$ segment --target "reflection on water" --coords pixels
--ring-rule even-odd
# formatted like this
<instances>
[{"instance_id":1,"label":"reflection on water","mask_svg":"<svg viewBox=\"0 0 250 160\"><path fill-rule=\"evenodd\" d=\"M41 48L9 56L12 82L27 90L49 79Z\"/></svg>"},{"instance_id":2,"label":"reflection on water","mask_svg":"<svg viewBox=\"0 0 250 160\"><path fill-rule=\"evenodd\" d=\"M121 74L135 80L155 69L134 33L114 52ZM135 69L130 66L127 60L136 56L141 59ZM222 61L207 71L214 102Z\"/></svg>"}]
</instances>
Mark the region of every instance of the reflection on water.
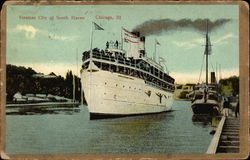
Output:
<instances>
[{"instance_id":1,"label":"reflection on water","mask_svg":"<svg viewBox=\"0 0 250 160\"><path fill-rule=\"evenodd\" d=\"M160 128L162 124L163 125L162 121L168 121L174 118L174 116L167 113L170 113L168 112L164 112L166 113L157 114L145 115L130 117L126 117L109 120L103 120L102 119L103 123L108 123L102 131L108 130L110 133L110 131L117 134L139 134L143 133L147 134L148 130L155 128L154 130L155 134L157 132L157 128ZM133 130L128 130L128 128L133 128Z\"/></svg>"},{"instance_id":2,"label":"reflection on water","mask_svg":"<svg viewBox=\"0 0 250 160\"><path fill-rule=\"evenodd\" d=\"M7 108L6 113L6 115L34 115L51 114L62 114L71 115L75 113L80 112L80 110L79 106L31 106L33 107L27 106L24 106L20 107L13 107Z\"/></svg>"},{"instance_id":3,"label":"reflection on water","mask_svg":"<svg viewBox=\"0 0 250 160\"><path fill-rule=\"evenodd\" d=\"M210 124L212 119L213 118L209 115L195 115L195 113L192 117L192 121L194 125L199 125L206 126Z\"/></svg>"},{"instance_id":4,"label":"reflection on water","mask_svg":"<svg viewBox=\"0 0 250 160\"><path fill-rule=\"evenodd\" d=\"M219 123L221 119L221 116L214 116L203 114L205 115L199 114L195 115L192 116L192 121L194 125L206 126L208 125L212 126L210 128L210 134L214 134Z\"/></svg>"},{"instance_id":5,"label":"reflection on water","mask_svg":"<svg viewBox=\"0 0 250 160\"><path fill-rule=\"evenodd\" d=\"M6 149L7 153L16 154L59 154L63 153L96 154L136 154L140 153L148 154L187 153L205 153L212 137L209 133L211 126L209 122L204 125L200 125L199 123L192 120L192 113L190 101L175 101L173 105L174 111L156 114L117 118L113 119L89 120L89 113L86 106L72 107L40 107L7 109L6 126Z\"/></svg>"}]
</instances>

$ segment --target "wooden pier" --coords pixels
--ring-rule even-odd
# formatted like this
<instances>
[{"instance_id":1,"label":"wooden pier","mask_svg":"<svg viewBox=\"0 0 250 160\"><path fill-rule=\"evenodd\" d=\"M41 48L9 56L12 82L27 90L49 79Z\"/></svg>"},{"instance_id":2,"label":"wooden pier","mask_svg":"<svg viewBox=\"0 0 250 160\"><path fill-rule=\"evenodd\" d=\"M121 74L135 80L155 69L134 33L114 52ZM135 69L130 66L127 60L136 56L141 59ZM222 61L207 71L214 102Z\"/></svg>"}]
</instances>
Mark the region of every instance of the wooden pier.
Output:
<instances>
[{"instance_id":1,"label":"wooden pier","mask_svg":"<svg viewBox=\"0 0 250 160\"><path fill-rule=\"evenodd\" d=\"M240 150L239 149L240 144L239 139L240 118L231 117L227 117L223 116L220 121L213 138L211 142L207 151L207 154L224 153L239 153Z\"/></svg>"}]
</instances>

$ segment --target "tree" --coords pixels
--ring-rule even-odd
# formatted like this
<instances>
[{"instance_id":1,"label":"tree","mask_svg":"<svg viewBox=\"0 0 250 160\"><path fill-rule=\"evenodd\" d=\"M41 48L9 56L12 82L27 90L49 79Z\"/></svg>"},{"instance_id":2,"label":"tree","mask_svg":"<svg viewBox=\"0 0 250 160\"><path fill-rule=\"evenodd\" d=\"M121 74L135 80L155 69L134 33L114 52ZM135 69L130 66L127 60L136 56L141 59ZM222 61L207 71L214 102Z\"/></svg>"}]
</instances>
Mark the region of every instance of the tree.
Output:
<instances>
[{"instance_id":1,"label":"tree","mask_svg":"<svg viewBox=\"0 0 250 160\"><path fill-rule=\"evenodd\" d=\"M64 80L64 78L60 76L56 76L55 78L34 77L34 74L38 74L31 67L27 68L20 66L18 66L7 64L6 69L6 82L7 102L10 103L13 99L13 95L18 92L22 94L32 93L35 94L39 93L46 94L51 94L61 96L68 98L72 98L73 96L73 76L72 71L68 71ZM81 92L80 78L74 75L75 76L76 92L76 99L80 101L81 99L81 95L80 90ZM85 99L84 102L85 104Z\"/></svg>"},{"instance_id":2,"label":"tree","mask_svg":"<svg viewBox=\"0 0 250 160\"><path fill-rule=\"evenodd\" d=\"M222 94L229 95L230 95L230 94L235 96L235 95L239 94L239 77L237 76L230 76L232 77L222 79L219 81L220 87L221 85L221 90Z\"/></svg>"}]
</instances>

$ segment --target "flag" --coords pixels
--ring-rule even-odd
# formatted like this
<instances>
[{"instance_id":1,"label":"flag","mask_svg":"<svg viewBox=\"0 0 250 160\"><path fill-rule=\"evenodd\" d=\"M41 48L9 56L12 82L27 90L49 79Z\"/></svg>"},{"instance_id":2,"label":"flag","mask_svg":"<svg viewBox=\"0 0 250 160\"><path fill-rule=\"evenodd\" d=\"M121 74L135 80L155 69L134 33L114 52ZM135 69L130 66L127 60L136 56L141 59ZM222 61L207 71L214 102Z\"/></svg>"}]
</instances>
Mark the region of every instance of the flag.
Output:
<instances>
[{"instance_id":1,"label":"flag","mask_svg":"<svg viewBox=\"0 0 250 160\"><path fill-rule=\"evenodd\" d=\"M123 38L125 42L130 43L138 43L139 41L139 37L130 32L123 28L123 37L125 38Z\"/></svg>"},{"instance_id":2,"label":"flag","mask_svg":"<svg viewBox=\"0 0 250 160\"><path fill-rule=\"evenodd\" d=\"M161 57L159 57L159 62L165 62L165 59Z\"/></svg>"},{"instance_id":3,"label":"flag","mask_svg":"<svg viewBox=\"0 0 250 160\"><path fill-rule=\"evenodd\" d=\"M124 38L124 41L128 43L138 43L138 41L134 41L129 39L130 38Z\"/></svg>"},{"instance_id":4,"label":"flag","mask_svg":"<svg viewBox=\"0 0 250 160\"><path fill-rule=\"evenodd\" d=\"M160 45L160 44L157 39L155 39L155 43L158 45Z\"/></svg>"},{"instance_id":5,"label":"flag","mask_svg":"<svg viewBox=\"0 0 250 160\"><path fill-rule=\"evenodd\" d=\"M93 21L95 29L96 30L104 30L104 29L94 22Z\"/></svg>"}]
</instances>

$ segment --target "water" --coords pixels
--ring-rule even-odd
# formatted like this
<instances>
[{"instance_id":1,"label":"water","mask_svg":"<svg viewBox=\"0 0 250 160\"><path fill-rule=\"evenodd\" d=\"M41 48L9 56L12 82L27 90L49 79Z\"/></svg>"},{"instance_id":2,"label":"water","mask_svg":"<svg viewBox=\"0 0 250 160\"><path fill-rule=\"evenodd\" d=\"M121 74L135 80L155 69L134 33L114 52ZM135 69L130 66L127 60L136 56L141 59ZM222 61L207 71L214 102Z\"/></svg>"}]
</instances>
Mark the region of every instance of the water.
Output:
<instances>
[{"instance_id":1,"label":"water","mask_svg":"<svg viewBox=\"0 0 250 160\"><path fill-rule=\"evenodd\" d=\"M186 101L175 101L173 107L175 111L158 114L119 118L115 119L89 120L89 114L86 106L74 107L38 107L31 109L23 109L19 108L7 109L6 124L6 152L9 154L50 154L71 153L94 154L120 154L147 153L151 154L190 153L205 153L213 136L209 134L211 127L211 123L207 120L194 118L190 106L190 102Z\"/></svg>"}]
</instances>

